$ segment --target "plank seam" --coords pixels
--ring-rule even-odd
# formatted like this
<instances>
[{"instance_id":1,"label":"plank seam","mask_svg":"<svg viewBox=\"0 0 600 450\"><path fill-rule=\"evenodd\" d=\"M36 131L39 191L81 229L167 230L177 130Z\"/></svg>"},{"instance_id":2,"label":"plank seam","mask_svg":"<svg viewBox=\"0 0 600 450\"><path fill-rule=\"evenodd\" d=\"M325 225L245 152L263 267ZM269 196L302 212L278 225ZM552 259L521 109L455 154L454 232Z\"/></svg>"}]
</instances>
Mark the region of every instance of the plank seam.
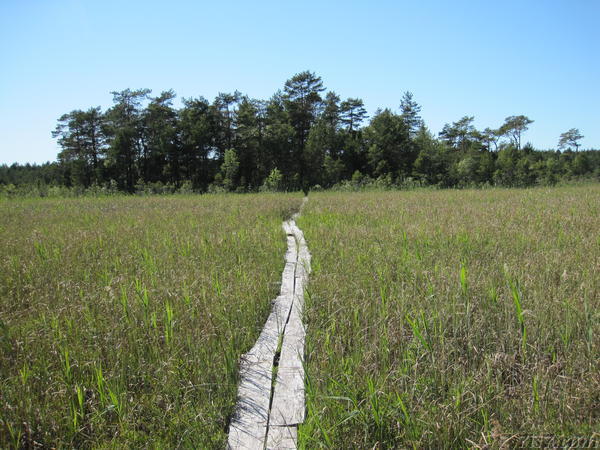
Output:
<instances>
[{"instance_id":1,"label":"plank seam","mask_svg":"<svg viewBox=\"0 0 600 450\"><path fill-rule=\"evenodd\" d=\"M278 348L274 356L273 365L274 370L272 371L273 377L272 382L269 406L265 436L265 448L266 446L266 442L269 432L270 423L272 407L277 377L278 368L286 329L290 319L294 302L293 297L286 315L286 319L283 328L280 332L279 339ZM294 295L296 287L296 274L299 255L297 242L293 234L296 251L296 259L294 264L292 296ZM290 237L290 234L286 235Z\"/></svg>"},{"instance_id":2,"label":"plank seam","mask_svg":"<svg viewBox=\"0 0 600 450\"><path fill-rule=\"evenodd\" d=\"M272 310L254 347L240 358L240 379L236 409L229 428L228 449L297 448L297 426L304 418L304 326L302 322L302 316L304 288L310 269L310 255L302 232L297 226L295 221L307 200L306 196L298 212L288 221L284 221L283 225L288 243L286 254L280 295L274 300ZM295 411L295 423L282 423L281 408L277 409L277 422L272 424L274 400L287 400L291 398ZM300 387L292 390L282 384L282 378L291 376ZM300 364L289 365L289 360L298 357ZM287 366L283 367L282 362L287 362ZM301 380L297 379L301 370Z\"/></svg>"}]
</instances>

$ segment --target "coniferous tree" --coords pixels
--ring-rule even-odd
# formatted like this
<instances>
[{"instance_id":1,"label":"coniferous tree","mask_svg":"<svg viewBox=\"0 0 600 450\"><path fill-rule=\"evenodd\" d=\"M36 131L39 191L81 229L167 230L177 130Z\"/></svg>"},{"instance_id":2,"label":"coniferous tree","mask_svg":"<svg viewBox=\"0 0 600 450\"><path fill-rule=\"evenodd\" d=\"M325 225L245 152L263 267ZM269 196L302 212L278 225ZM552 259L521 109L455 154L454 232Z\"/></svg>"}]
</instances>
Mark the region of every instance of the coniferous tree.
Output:
<instances>
[{"instance_id":1,"label":"coniferous tree","mask_svg":"<svg viewBox=\"0 0 600 450\"><path fill-rule=\"evenodd\" d=\"M216 116L218 125L218 130L216 142L217 158L220 162L223 159L225 151L233 146L235 137L235 132L237 116L237 108L242 97L240 91L235 91L233 94L229 93L219 93L213 103L213 110Z\"/></svg>"},{"instance_id":2,"label":"coniferous tree","mask_svg":"<svg viewBox=\"0 0 600 450\"><path fill-rule=\"evenodd\" d=\"M474 116L465 116L460 119L451 125L447 124L445 125L439 135L448 146L456 150L466 151L469 147L478 137L475 127L473 126Z\"/></svg>"},{"instance_id":3,"label":"coniferous tree","mask_svg":"<svg viewBox=\"0 0 600 450\"><path fill-rule=\"evenodd\" d=\"M421 110L421 106L413 99L413 94L407 90L404 94L400 104L401 116L409 131L411 138L415 136L423 124L423 120L419 114Z\"/></svg>"},{"instance_id":4,"label":"coniferous tree","mask_svg":"<svg viewBox=\"0 0 600 450\"><path fill-rule=\"evenodd\" d=\"M181 148L178 137L178 122L177 111L171 106L176 94L171 90L162 93L157 97L151 99L142 116L144 128L143 143L143 150L140 163L140 169L144 182L169 182L178 186L181 180Z\"/></svg>"},{"instance_id":5,"label":"coniferous tree","mask_svg":"<svg viewBox=\"0 0 600 450\"><path fill-rule=\"evenodd\" d=\"M147 89L132 90L128 89L118 92L112 92L115 105L106 112L106 133L109 147L107 160L111 176L117 181L118 187L129 192L134 192L134 185L139 176L138 163L141 155L144 150L143 139L142 103L151 91Z\"/></svg>"},{"instance_id":6,"label":"coniferous tree","mask_svg":"<svg viewBox=\"0 0 600 450\"><path fill-rule=\"evenodd\" d=\"M509 137L518 151L521 147L521 138L523 133L527 130L529 125L534 122L534 121L523 115L516 116L510 116L506 118L504 124L500 128L500 133L501 135Z\"/></svg>"},{"instance_id":7,"label":"coniferous tree","mask_svg":"<svg viewBox=\"0 0 600 450\"><path fill-rule=\"evenodd\" d=\"M288 111L286 110L284 97L281 92L276 92L267 103L266 110L264 133L264 149L265 167L270 171L276 168L281 171L283 179L282 183L285 189L298 189L300 186L297 177L297 169L298 165L295 159L298 152L294 150L295 136L295 131L290 123Z\"/></svg>"},{"instance_id":8,"label":"coniferous tree","mask_svg":"<svg viewBox=\"0 0 600 450\"><path fill-rule=\"evenodd\" d=\"M340 98L333 92L327 92L322 113L310 130L304 154L304 165L307 170L306 179L309 185L327 185L339 182L343 170L343 164L340 159L343 150L344 138L340 128L341 123L340 116Z\"/></svg>"},{"instance_id":9,"label":"coniferous tree","mask_svg":"<svg viewBox=\"0 0 600 450\"><path fill-rule=\"evenodd\" d=\"M362 100L357 98L349 98L340 104L340 120L345 125L348 132L353 133L359 128L364 120L368 117Z\"/></svg>"},{"instance_id":10,"label":"coniferous tree","mask_svg":"<svg viewBox=\"0 0 600 450\"><path fill-rule=\"evenodd\" d=\"M244 188L257 187L261 184L263 179L266 174L260 156L261 139L260 120L258 115L259 111L257 102L252 100L247 97L243 97L240 102L237 113L237 125L235 141L235 146L239 160L240 166L239 170L241 183Z\"/></svg>"},{"instance_id":11,"label":"coniferous tree","mask_svg":"<svg viewBox=\"0 0 600 450\"><path fill-rule=\"evenodd\" d=\"M425 184L432 185L447 186L449 183L448 175L449 159L449 154L445 145L434 137L426 127L422 125L414 139L415 146L419 152L414 164L414 176Z\"/></svg>"},{"instance_id":12,"label":"coniferous tree","mask_svg":"<svg viewBox=\"0 0 600 450\"><path fill-rule=\"evenodd\" d=\"M482 142L484 143L488 151L492 151L491 145L494 144L494 151L498 151L498 142L501 136L499 130L494 130L489 128L485 128L481 135Z\"/></svg>"},{"instance_id":13,"label":"coniferous tree","mask_svg":"<svg viewBox=\"0 0 600 450\"><path fill-rule=\"evenodd\" d=\"M402 117L386 109L382 111L378 111L365 131L365 140L368 147L368 158L372 176L378 177L390 174L393 179L400 178L410 175L415 157L414 148L410 140L409 130Z\"/></svg>"},{"instance_id":14,"label":"coniferous tree","mask_svg":"<svg viewBox=\"0 0 600 450\"><path fill-rule=\"evenodd\" d=\"M563 133L560 136L558 144L558 149L565 150L569 148L575 147L575 150L578 151L580 146L579 141L584 137L577 128L573 128Z\"/></svg>"},{"instance_id":15,"label":"coniferous tree","mask_svg":"<svg viewBox=\"0 0 600 450\"><path fill-rule=\"evenodd\" d=\"M76 185L87 187L94 183L99 183L102 178L102 164L105 151L105 138L103 132L104 118L99 106L86 111L75 110L60 117L56 128L52 133L53 138L58 138L58 142L62 149L58 156L58 160L68 169L70 181Z\"/></svg>"},{"instance_id":16,"label":"coniferous tree","mask_svg":"<svg viewBox=\"0 0 600 450\"><path fill-rule=\"evenodd\" d=\"M233 149L229 149L225 151L223 163L221 166L221 175L223 182L223 186L226 190L231 191L235 190L238 185L237 181L238 179L240 163L236 151Z\"/></svg>"},{"instance_id":17,"label":"coniferous tree","mask_svg":"<svg viewBox=\"0 0 600 450\"><path fill-rule=\"evenodd\" d=\"M297 164L297 171L299 179L299 183L303 186L308 182L304 165L305 161L304 152L307 139L311 128L317 119L323 106L323 100L320 93L325 90L321 78L308 71L305 71L295 75L290 79L286 81L284 88L284 104L289 116L290 123L295 131L294 154L294 159Z\"/></svg>"},{"instance_id":18,"label":"coniferous tree","mask_svg":"<svg viewBox=\"0 0 600 450\"><path fill-rule=\"evenodd\" d=\"M202 190L206 190L214 175L217 167L211 156L216 153L214 142L217 128L216 119L207 100L202 97L195 99L183 99L183 108L179 111L178 118L179 137L181 148L181 159L183 178L191 181L194 188Z\"/></svg>"},{"instance_id":19,"label":"coniferous tree","mask_svg":"<svg viewBox=\"0 0 600 450\"><path fill-rule=\"evenodd\" d=\"M389 110L378 111L367 126L362 125L367 116L362 100L353 97L343 101L332 91L323 96L324 87L321 78L306 70L286 81L284 88L265 101L251 99L237 91L232 94L220 93L211 104L203 98L183 99L181 109L173 107L174 91L167 91L151 98L147 89L113 92L114 105L104 114L99 107L85 111L75 110L60 117L53 135L61 147L57 164L0 166L0 187L15 184L36 183L39 187L51 183L88 187L94 184L111 186L115 181L119 189L131 192L141 183L168 183L176 187L188 180L194 189L205 192L211 185L233 191L248 191L261 189L294 190L319 185L327 187L346 180L357 185L369 182L369 176L383 178L384 183L401 183L408 177L415 177L420 183L442 186L466 186L490 183L508 186L527 186L537 183L552 184L563 178L600 176L600 153L596 151L577 152L583 135L575 128L560 135L559 147L563 152L537 151L528 143L521 149L522 135L533 121L525 116L508 116L500 129L487 128L481 132L475 129L473 116L466 116L451 124L446 124L436 140L427 129L420 115L421 109L409 91L403 95L398 115Z\"/></svg>"}]
</instances>

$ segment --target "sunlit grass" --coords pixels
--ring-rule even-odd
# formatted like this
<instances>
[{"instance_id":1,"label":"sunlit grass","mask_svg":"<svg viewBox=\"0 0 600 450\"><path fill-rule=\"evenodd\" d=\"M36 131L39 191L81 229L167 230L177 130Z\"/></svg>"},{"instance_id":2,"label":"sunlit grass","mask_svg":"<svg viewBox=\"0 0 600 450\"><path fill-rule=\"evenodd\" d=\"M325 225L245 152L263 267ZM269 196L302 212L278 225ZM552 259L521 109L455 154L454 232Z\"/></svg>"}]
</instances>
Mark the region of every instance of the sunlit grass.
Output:
<instances>
[{"instance_id":1,"label":"sunlit grass","mask_svg":"<svg viewBox=\"0 0 600 450\"><path fill-rule=\"evenodd\" d=\"M36 442L47 447L224 447L228 419L235 405L238 357L254 344L270 308L270 300L277 295L286 245L280 222L299 207L300 195L261 195L234 196L121 197L90 199L14 200L0 202L0 447L31 446Z\"/></svg>"},{"instance_id":2,"label":"sunlit grass","mask_svg":"<svg viewBox=\"0 0 600 450\"><path fill-rule=\"evenodd\" d=\"M301 444L307 448L446 447L500 444L514 434L589 435L600 432L600 275L600 189L599 185L571 188L519 190L439 191L339 194L333 193L312 194L299 221L313 256L313 269L307 295L307 422L299 428Z\"/></svg>"},{"instance_id":3,"label":"sunlit grass","mask_svg":"<svg viewBox=\"0 0 600 450\"><path fill-rule=\"evenodd\" d=\"M599 431L600 374L600 186L520 190L384 192L344 194L312 194L299 220L313 257L311 278L306 298L307 346L307 422L299 428L301 445L307 448L439 447L499 444L513 434L589 435ZM172 197L27 200L0 200L0 447L40 445L62 447L171 447L222 448L235 402L238 357L254 344L278 290L286 245L280 221L298 208L302 197L279 194Z\"/></svg>"}]
</instances>

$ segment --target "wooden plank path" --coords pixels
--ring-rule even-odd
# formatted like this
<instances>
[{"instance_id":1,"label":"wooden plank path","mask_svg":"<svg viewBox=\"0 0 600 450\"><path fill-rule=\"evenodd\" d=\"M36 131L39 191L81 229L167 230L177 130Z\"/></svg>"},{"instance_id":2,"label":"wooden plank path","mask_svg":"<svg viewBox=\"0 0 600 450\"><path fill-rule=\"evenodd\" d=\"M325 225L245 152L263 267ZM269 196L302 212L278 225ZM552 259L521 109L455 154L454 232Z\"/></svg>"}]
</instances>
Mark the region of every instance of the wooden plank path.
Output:
<instances>
[{"instance_id":1,"label":"wooden plank path","mask_svg":"<svg viewBox=\"0 0 600 450\"><path fill-rule=\"evenodd\" d=\"M229 428L228 449L297 449L297 426L304 421L305 409L304 374L304 353L305 329L302 320L304 301L304 290L310 271L310 254L302 232L295 223L296 214L292 219L283 223L283 228L287 236L287 247L280 294L273 303L272 310L258 339L252 349L242 356L240 363L240 381L236 409ZM273 381L273 373L277 375Z\"/></svg>"}]
</instances>

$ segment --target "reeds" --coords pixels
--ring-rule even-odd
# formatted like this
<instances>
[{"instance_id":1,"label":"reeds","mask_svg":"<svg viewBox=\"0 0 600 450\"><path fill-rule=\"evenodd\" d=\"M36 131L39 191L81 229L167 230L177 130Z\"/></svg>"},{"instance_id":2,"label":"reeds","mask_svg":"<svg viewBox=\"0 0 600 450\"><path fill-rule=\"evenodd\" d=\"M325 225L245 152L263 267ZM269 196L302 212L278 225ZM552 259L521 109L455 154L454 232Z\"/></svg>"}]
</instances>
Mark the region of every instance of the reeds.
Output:
<instances>
[{"instance_id":1,"label":"reeds","mask_svg":"<svg viewBox=\"0 0 600 450\"><path fill-rule=\"evenodd\" d=\"M600 429L598 414L600 343L600 279L597 275L600 262L599 185L568 188L516 190L425 191L345 194L333 193L312 194L299 220L314 258L306 308L307 334L307 421L300 428L301 445L306 448L422 448L499 446L513 436L544 434L563 436L589 436Z\"/></svg>"},{"instance_id":2,"label":"reeds","mask_svg":"<svg viewBox=\"0 0 600 450\"><path fill-rule=\"evenodd\" d=\"M253 345L270 310L271 301L277 294L286 243L281 227L282 216L300 207L301 195L255 195L179 196L165 197L123 197L88 199L11 200L0 203L0 447L96 447L217 448L225 446L228 420L236 401L238 357Z\"/></svg>"}]
</instances>

